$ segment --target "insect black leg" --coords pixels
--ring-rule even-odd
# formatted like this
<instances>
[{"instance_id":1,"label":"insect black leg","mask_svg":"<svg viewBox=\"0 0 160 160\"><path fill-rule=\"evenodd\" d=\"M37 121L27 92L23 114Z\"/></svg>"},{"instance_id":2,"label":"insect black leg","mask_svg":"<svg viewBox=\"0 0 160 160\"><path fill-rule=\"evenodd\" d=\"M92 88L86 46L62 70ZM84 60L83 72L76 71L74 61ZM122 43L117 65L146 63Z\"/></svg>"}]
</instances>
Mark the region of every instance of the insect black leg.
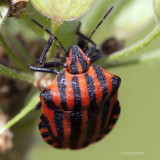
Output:
<instances>
[{"instance_id":1,"label":"insect black leg","mask_svg":"<svg viewBox=\"0 0 160 160\"><path fill-rule=\"evenodd\" d=\"M49 33L50 37L51 35L56 41L57 39L57 41L62 48L65 52L65 53L68 58L68 53L64 47L56 36L52 34L52 32L43 26L38 22L35 20L31 18L31 19L34 23L40 27L48 33Z\"/></svg>"},{"instance_id":2,"label":"insect black leg","mask_svg":"<svg viewBox=\"0 0 160 160\"><path fill-rule=\"evenodd\" d=\"M78 35L84 39L88 41L93 45L96 47L96 43L94 42L86 36L80 32L81 23L80 22L77 29L77 33L76 31L77 35Z\"/></svg>"},{"instance_id":3,"label":"insect black leg","mask_svg":"<svg viewBox=\"0 0 160 160\"><path fill-rule=\"evenodd\" d=\"M42 67L38 67L31 65L29 67L30 70L40 72L45 72L58 74L60 72L55 69L51 69L49 68L56 67L67 67L67 64L63 62L48 62L46 63L42 63L42 66L41 64Z\"/></svg>"},{"instance_id":4,"label":"insect black leg","mask_svg":"<svg viewBox=\"0 0 160 160\"><path fill-rule=\"evenodd\" d=\"M42 67L46 68L59 67L67 67L67 64L64 62L46 62L48 63L43 63Z\"/></svg>"},{"instance_id":5,"label":"insect black leg","mask_svg":"<svg viewBox=\"0 0 160 160\"><path fill-rule=\"evenodd\" d=\"M91 63L95 61L101 57L102 53L100 50L96 49L96 48L93 44L93 47L92 45L88 51L87 50L86 56L90 57L91 59ZM97 54L91 57L91 55L95 52L97 52Z\"/></svg>"},{"instance_id":6,"label":"insect black leg","mask_svg":"<svg viewBox=\"0 0 160 160\"><path fill-rule=\"evenodd\" d=\"M96 47L97 46L92 45L86 53L86 56L90 57L95 51Z\"/></svg>"},{"instance_id":7,"label":"insect black leg","mask_svg":"<svg viewBox=\"0 0 160 160\"><path fill-rule=\"evenodd\" d=\"M48 63L43 63L41 66L43 67L38 67L30 65L29 68L29 69L33 71L44 72L53 73L57 74L60 72L55 69L51 69L49 68L56 67L67 67L67 64L64 62L46 62Z\"/></svg>"},{"instance_id":8,"label":"insect black leg","mask_svg":"<svg viewBox=\"0 0 160 160\"><path fill-rule=\"evenodd\" d=\"M97 49L94 51L98 53L94 56L90 57L91 59L91 63L99 59L102 55L102 51Z\"/></svg>"},{"instance_id":9,"label":"insect black leg","mask_svg":"<svg viewBox=\"0 0 160 160\"><path fill-rule=\"evenodd\" d=\"M66 63L62 62L50 62L44 63L44 58L46 55L48 51L52 45L53 41L53 36L54 35L50 34L48 41L39 59L39 64L40 62L41 67L38 67L30 65L29 68L31 70L41 72L56 73L56 74L59 73L56 69L50 69L48 68L57 67L66 67ZM50 27L50 29L49 32L51 29Z\"/></svg>"},{"instance_id":10,"label":"insect black leg","mask_svg":"<svg viewBox=\"0 0 160 160\"><path fill-rule=\"evenodd\" d=\"M45 72L58 74L60 72L55 69L50 69L41 67L37 67L30 65L29 68L30 70L40 72Z\"/></svg>"},{"instance_id":11,"label":"insect black leg","mask_svg":"<svg viewBox=\"0 0 160 160\"><path fill-rule=\"evenodd\" d=\"M53 37L50 33L48 41L39 59L39 62L42 66L44 63L44 58L51 46L53 42Z\"/></svg>"}]
</instances>

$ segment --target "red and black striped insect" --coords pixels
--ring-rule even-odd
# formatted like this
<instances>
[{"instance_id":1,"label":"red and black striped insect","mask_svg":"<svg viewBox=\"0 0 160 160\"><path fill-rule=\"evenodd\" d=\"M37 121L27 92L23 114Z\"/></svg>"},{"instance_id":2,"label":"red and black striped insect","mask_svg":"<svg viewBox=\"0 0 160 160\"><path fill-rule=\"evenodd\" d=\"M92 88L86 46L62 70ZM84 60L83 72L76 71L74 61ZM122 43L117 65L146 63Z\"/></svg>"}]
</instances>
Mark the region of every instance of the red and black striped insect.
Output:
<instances>
[{"instance_id":1,"label":"red and black striped insect","mask_svg":"<svg viewBox=\"0 0 160 160\"><path fill-rule=\"evenodd\" d=\"M51 32L36 21L32 19L39 26L49 33L50 37L39 60L41 67L31 66L29 68L34 71L54 73L57 74L51 85L47 88L40 94L40 98L42 105L42 113L39 122L39 129L42 136L45 141L52 146L58 148L62 148L79 149L84 147L88 145L101 139L111 131L115 124L119 116L120 112L120 107L119 103L117 99L118 93L118 89L120 85L121 80L119 77L112 74L106 71L98 65L89 65L98 59L101 55L101 50L96 49L96 45L91 39L91 37L100 24L101 24L108 14L109 14L113 7L111 7L107 12L103 18L98 24L95 29L91 34L89 38L82 34L79 30L77 31L78 35L87 40L86 46L82 51L77 45L73 45L70 50L69 55L63 46L57 38ZM52 62L44 63L44 58L47 52L52 44L53 38L57 40L66 53L66 62ZM93 45L84 53L86 47L87 47L88 41ZM64 67L64 69L59 72L53 67Z\"/></svg>"}]
</instances>

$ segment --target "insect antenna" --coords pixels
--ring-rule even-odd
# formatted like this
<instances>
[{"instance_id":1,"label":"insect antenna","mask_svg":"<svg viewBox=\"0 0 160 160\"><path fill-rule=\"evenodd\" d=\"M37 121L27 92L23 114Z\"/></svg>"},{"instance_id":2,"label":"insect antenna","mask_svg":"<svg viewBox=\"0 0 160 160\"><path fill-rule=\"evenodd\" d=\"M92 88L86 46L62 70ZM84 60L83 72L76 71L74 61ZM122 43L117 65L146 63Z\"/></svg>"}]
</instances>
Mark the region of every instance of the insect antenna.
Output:
<instances>
[{"instance_id":1,"label":"insect antenna","mask_svg":"<svg viewBox=\"0 0 160 160\"><path fill-rule=\"evenodd\" d=\"M52 36L56 41L57 39L57 41L62 48L65 52L65 53L68 58L68 53L62 44L56 36L51 33L53 32L50 31L38 22L35 20L31 18L32 21L41 28L51 35L52 35Z\"/></svg>"},{"instance_id":2,"label":"insect antenna","mask_svg":"<svg viewBox=\"0 0 160 160\"><path fill-rule=\"evenodd\" d=\"M104 16L97 25L92 32L88 38L88 41L87 41L85 46L84 49L85 50L88 44L90 39L91 39L92 36L100 25L101 25L105 18L107 17L114 7L115 6L111 6L107 12L106 12Z\"/></svg>"}]
</instances>

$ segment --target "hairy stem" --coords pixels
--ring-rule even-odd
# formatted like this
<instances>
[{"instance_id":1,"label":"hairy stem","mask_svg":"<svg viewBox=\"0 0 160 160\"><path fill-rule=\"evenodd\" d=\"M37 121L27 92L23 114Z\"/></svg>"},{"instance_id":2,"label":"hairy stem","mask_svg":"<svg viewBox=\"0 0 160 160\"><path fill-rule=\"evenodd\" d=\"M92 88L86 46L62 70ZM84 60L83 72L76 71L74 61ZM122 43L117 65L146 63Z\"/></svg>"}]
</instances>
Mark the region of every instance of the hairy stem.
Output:
<instances>
[{"instance_id":1,"label":"hairy stem","mask_svg":"<svg viewBox=\"0 0 160 160\"><path fill-rule=\"evenodd\" d=\"M146 37L135 44L123 50L116 52L107 58L108 59L103 60L103 62L109 62L117 60L123 57L125 57L131 54L137 53L135 52L143 48L148 45L156 38L160 35L160 25L156 25L152 32L147 35Z\"/></svg>"},{"instance_id":2,"label":"hairy stem","mask_svg":"<svg viewBox=\"0 0 160 160\"><path fill-rule=\"evenodd\" d=\"M149 62L155 60L159 60L160 58L160 50L157 50L150 53L147 53L139 56L135 58L127 59L129 60L117 61L115 62L113 61L110 63L103 66L103 67L107 67L107 68L111 67L115 67L127 65L137 64L142 63Z\"/></svg>"}]
</instances>

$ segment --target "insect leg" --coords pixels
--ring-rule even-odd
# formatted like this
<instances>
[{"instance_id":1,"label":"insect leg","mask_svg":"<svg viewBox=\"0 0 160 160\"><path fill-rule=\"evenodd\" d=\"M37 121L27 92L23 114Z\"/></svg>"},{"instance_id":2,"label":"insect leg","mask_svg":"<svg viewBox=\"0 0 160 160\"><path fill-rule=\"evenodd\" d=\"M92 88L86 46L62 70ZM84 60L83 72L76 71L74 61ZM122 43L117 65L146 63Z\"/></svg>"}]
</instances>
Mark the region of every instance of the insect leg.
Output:
<instances>
[{"instance_id":1,"label":"insect leg","mask_svg":"<svg viewBox=\"0 0 160 160\"><path fill-rule=\"evenodd\" d=\"M95 61L101 57L102 53L102 51L98 49L96 49L94 45L90 47L86 54L89 58L90 56L91 62L91 63ZM97 54L91 57L91 56L95 51Z\"/></svg>"},{"instance_id":2,"label":"insect leg","mask_svg":"<svg viewBox=\"0 0 160 160\"><path fill-rule=\"evenodd\" d=\"M68 53L64 47L56 36L52 34L52 32L46 28L38 22L35 20L31 18L32 21L37 25L48 33L49 33L50 37L51 35L56 41L57 39L57 41L62 48L65 52L65 53L68 58Z\"/></svg>"},{"instance_id":3,"label":"insect leg","mask_svg":"<svg viewBox=\"0 0 160 160\"><path fill-rule=\"evenodd\" d=\"M97 60L102 56L102 51L97 49L94 51L98 53L97 54L89 58L91 58L91 63L92 63ZM91 55L93 52L90 54Z\"/></svg>"},{"instance_id":4,"label":"insect leg","mask_svg":"<svg viewBox=\"0 0 160 160\"><path fill-rule=\"evenodd\" d=\"M66 67L67 64L64 62L48 62L46 63L45 63L41 66L45 68L59 67Z\"/></svg>"},{"instance_id":5,"label":"insect leg","mask_svg":"<svg viewBox=\"0 0 160 160\"><path fill-rule=\"evenodd\" d=\"M50 69L41 67L37 67L30 65L29 68L30 70L40 72L45 72L58 74L60 72L55 69Z\"/></svg>"},{"instance_id":6,"label":"insect leg","mask_svg":"<svg viewBox=\"0 0 160 160\"><path fill-rule=\"evenodd\" d=\"M90 57L95 51L96 47L95 45L92 45L86 53L86 56Z\"/></svg>"},{"instance_id":7,"label":"insect leg","mask_svg":"<svg viewBox=\"0 0 160 160\"><path fill-rule=\"evenodd\" d=\"M51 46L53 42L53 37L50 33L48 41L39 59L39 62L42 66L44 63L44 58Z\"/></svg>"},{"instance_id":8,"label":"insect leg","mask_svg":"<svg viewBox=\"0 0 160 160\"><path fill-rule=\"evenodd\" d=\"M51 46L53 42L53 36L50 34L48 41L39 59L39 64L40 62L41 67L36 67L31 65L30 64L29 69L35 71L42 72L57 73L55 74L59 73L57 70L53 69L48 69L46 68L59 67L66 67L66 63L62 62L50 62L44 63L44 58Z\"/></svg>"},{"instance_id":9,"label":"insect leg","mask_svg":"<svg viewBox=\"0 0 160 160\"><path fill-rule=\"evenodd\" d=\"M46 62L48 63L44 63L40 66L42 67L38 67L31 65L29 67L30 70L40 72L45 72L58 74L60 72L55 69L50 69L53 67L67 67L67 64L64 62Z\"/></svg>"},{"instance_id":10,"label":"insect leg","mask_svg":"<svg viewBox=\"0 0 160 160\"><path fill-rule=\"evenodd\" d=\"M96 43L94 42L86 36L80 32L81 23L80 22L77 29L77 33L76 31L77 35L78 35L84 39L88 41L93 45L96 47Z\"/></svg>"}]
</instances>

